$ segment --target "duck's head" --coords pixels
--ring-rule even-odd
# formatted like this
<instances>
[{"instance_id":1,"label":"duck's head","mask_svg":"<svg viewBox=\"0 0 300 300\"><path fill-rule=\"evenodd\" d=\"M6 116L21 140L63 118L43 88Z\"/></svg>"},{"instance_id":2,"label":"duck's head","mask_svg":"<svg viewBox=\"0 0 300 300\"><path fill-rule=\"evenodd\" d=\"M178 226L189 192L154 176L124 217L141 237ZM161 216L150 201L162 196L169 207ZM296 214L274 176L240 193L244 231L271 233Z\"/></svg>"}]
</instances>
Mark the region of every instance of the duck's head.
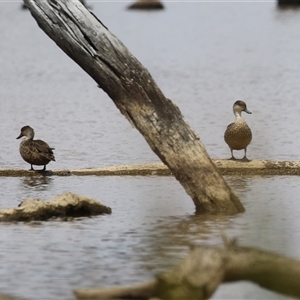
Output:
<instances>
[{"instance_id":1,"label":"duck's head","mask_svg":"<svg viewBox=\"0 0 300 300\"><path fill-rule=\"evenodd\" d=\"M252 112L250 112L247 108L247 106L245 102L241 100L237 100L234 104L233 106L233 110L234 114L238 113L240 116L242 112L243 111L249 114L252 114Z\"/></svg>"},{"instance_id":2,"label":"duck's head","mask_svg":"<svg viewBox=\"0 0 300 300\"><path fill-rule=\"evenodd\" d=\"M33 139L34 135L34 131L32 127L31 129L31 127L27 125L28 126L25 126L21 128L21 132L19 136L16 138L18 139L24 136L25 137L28 139Z\"/></svg>"}]
</instances>

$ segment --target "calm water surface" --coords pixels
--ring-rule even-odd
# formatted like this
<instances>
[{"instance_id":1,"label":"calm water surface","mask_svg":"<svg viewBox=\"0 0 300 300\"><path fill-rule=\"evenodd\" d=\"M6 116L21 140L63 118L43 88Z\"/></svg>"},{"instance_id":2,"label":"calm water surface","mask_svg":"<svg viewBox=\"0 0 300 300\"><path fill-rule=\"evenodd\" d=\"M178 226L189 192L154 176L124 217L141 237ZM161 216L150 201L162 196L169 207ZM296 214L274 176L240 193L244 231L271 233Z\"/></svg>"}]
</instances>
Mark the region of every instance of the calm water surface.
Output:
<instances>
[{"instance_id":1,"label":"calm water surface","mask_svg":"<svg viewBox=\"0 0 300 300\"><path fill-rule=\"evenodd\" d=\"M193 203L173 177L74 177L0 178L0 208L17 206L22 199L36 197L49 200L61 193L69 191L95 198L112 208L112 215L76 220L69 222L54 221L30 224L0 224L0 291L34 299L73 299L71 290L76 287L93 287L140 282L175 265L188 253L190 244L218 245L222 242L219 234L223 231L231 237L237 237L241 244L267 249L299 259L300 236L299 209L300 177L226 177L246 207L246 213L231 217L207 217L194 215ZM253 114L245 117L253 132L253 141L247 150L250 159L299 160L300 66L300 44L299 33L300 11L292 10L278 11L274 2L256 3L165 2L166 10L159 12L132 12L125 10L127 2L92 2L93 11L148 69L164 93L179 106L186 120L197 132L212 157L221 158L229 157L230 153L222 137L227 124L233 121L232 104L237 99L245 100ZM26 168L30 167L19 157L17 136L21 127L28 124L35 128L37 138L43 138L54 148L57 161L48 166L54 169L68 169L159 161L137 130L131 127L104 92L40 30L29 13L21 10L19 2L0 2L0 95L1 137L0 168ZM224 285L214 294L214 299L287 299L247 283Z\"/></svg>"},{"instance_id":2,"label":"calm water surface","mask_svg":"<svg viewBox=\"0 0 300 300\"><path fill-rule=\"evenodd\" d=\"M2 224L0 228L1 261L0 276L0 291L5 292L13 292L17 295L26 295L34 299L72 299L71 290L76 287L92 287L134 283L149 279L152 276L173 266L188 253L190 245L221 245L221 231L232 237L237 237L241 244L270 249L279 253L300 259L299 248L300 233L298 195L300 191L300 179L296 177L226 177L228 181L243 201L247 212L234 217L208 217L194 215L192 202L173 177L72 177L53 177L37 180L33 178L1 178L1 199L6 199L1 204L1 208L16 206L23 197L39 197L45 199L51 198L53 193L58 194L68 191L94 197L112 208L112 215L78 219L71 222L54 221L30 224ZM253 299L254 294L256 299L287 299L249 284L240 283L221 286L214 299Z\"/></svg>"}]
</instances>

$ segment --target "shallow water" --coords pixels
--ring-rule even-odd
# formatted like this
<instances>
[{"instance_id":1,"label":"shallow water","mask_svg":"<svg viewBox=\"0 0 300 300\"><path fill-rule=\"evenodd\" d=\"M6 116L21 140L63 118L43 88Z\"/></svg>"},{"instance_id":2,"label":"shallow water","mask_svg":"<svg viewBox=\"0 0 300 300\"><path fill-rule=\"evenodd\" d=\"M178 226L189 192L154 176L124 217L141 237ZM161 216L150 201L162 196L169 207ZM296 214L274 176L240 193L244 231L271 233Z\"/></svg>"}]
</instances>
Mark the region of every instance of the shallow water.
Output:
<instances>
[{"instance_id":1,"label":"shallow water","mask_svg":"<svg viewBox=\"0 0 300 300\"><path fill-rule=\"evenodd\" d=\"M268 249L300 259L299 251L300 227L298 220L300 209L297 205L300 182L299 177L260 177L256 176L243 178L230 176L226 178L243 201L247 212L233 217L215 216L194 216L192 202L173 177L99 177L95 176L81 177L71 177L50 177L46 181L27 178L0 178L2 188L1 199L11 199L1 203L1 208L16 206L22 197L39 197L43 199L50 199L54 193L58 194L68 191L96 198L112 208L112 214L98 217L77 219L71 222L52 221L29 224L2 224L0 239L1 251L0 292L12 292L17 295L25 295L33 299L72 299L71 290L77 287L92 287L134 283L149 279L152 276L173 266L188 253L190 245L220 245L222 231L232 238L237 238L241 244ZM233 289L231 284L222 286L215 295L214 299L254 299L265 299L269 296L273 299L287 299L245 283L237 283Z\"/></svg>"},{"instance_id":2,"label":"shallow water","mask_svg":"<svg viewBox=\"0 0 300 300\"><path fill-rule=\"evenodd\" d=\"M34 299L72 299L72 289L76 287L93 287L140 282L173 266L188 253L190 244L218 245L222 243L220 236L223 230L229 237L237 237L241 244L262 248L300 259L299 250L300 232L298 199L300 178L280 176L274 177L225 177L244 203L246 213L231 217L206 217L194 215L193 203L173 177L73 177L0 178L0 208L15 207L22 199L36 197L49 200L61 193L69 191L95 198L112 208L112 215L64 222L57 221L29 224L0 224L0 291ZM228 158L230 153L222 137L227 124L233 121L232 104L237 99L245 100L253 114L244 116L253 131L253 140L248 150L248 157L252 159L299 160L299 92L300 48L299 29L300 11L294 10L277 11L275 2L256 3L209 2L165 2L166 10L158 12L135 12L125 10L127 2L92 2L93 11L148 69L164 93L178 105L186 119L200 136L210 155L217 158ZM49 169L69 169L159 161L141 136L118 111L108 96L40 30L29 13L21 10L19 2L0 2L0 26L1 30L0 49L0 97L1 135L0 168L30 168L19 156L17 137L22 126L28 124L35 128L37 138L45 139L55 149L56 163L50 163ZM247 283L222 285L213 299L287 299Z\"/></svg>"}]
</instances>

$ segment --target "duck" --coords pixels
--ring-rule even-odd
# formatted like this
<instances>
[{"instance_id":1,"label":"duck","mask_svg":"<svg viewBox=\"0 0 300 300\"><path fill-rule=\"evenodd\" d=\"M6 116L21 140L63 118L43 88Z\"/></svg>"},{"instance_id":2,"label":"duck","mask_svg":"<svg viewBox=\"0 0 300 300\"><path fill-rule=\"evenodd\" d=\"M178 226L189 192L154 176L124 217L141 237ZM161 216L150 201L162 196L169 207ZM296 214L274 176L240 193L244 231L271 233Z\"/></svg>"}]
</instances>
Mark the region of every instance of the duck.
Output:
<instances>
[{"instance_id":1,"label":"duck","mask_svg":"<svg viewBox=\"0 0 300 300\"><path fill-rule=\"evenodd\" d=\"M51 161L55 161L55 157L53 152L54 148L52 148L45 142L41 140L34 140L35 133L33 128L27 125L23 127L22 126L20 134L16 139L20 139L21 137L25 137L21 142L19 147L19 151L21 156L25 161L31 165L31 170L36 171L33 169L33 165L42 166L43 164L44 168L39 171L46 171L46 165Z\"/></svg>"},{"instance_id":2,"label":"duck","mask_svg":"<svg viewBox=\"0 0 300 300\"><path fill-rule=\"evenodd\" d=\"M247 124L245 120L241 116L243 111L249 114L253 114L247 108L247 106L245 102L241 100L237 100L233 105L233 112L235 116L235 122L228 125L226 130L224 134L224 140L228 145L231 151L231 160L236 160L233 154L233 150L244 150L244 156L241 161L249 161L246 155L247 151L247 148L250 143L252 139L252 133L250 128Z\"/></svg>"}]
</instances>

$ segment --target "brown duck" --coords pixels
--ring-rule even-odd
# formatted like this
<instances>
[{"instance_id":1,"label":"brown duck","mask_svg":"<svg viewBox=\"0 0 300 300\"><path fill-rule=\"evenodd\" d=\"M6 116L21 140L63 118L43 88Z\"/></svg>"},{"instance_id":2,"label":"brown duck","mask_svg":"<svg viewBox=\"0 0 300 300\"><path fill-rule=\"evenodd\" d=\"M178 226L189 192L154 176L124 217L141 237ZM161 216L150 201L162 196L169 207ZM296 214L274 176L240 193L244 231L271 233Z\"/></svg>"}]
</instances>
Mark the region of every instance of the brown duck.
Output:
<instances>
[{"instance_id":1,"label":"brown duck","mask_svg":"<svg viewBox=\"0 0 300 300\"><path fill-rule=\"evenodd\" d=\"M45 142L41 140L33 140L34 136L34 129L29 126L25 126L21 128L21 132L17 139L22 138L20 137L25 137L21 142L19 147L19 151L22 157L25 161L31 165L31 169L29 170L34 170L32 165L38 165L38 166L42 165L45 167L41 170L46 171L46 165L51 161L55 161L54 153L53 152L54 148L50 148L50 146Z\"/></svg>"},{"instance_id":2,"label":"brown duck","mask_svg":"<svg viewBox=\"0 0 300 300\"><path fill-rule=\"evenodd\" d=\"M251 130L247 124L241 116L242 111L243 111L249 114L253 114L247 109L246 102L239 100L234 103L233 107L233 111L236 118L234 123L229 124L225 132L224 137L225 141L228 145L231 151L231 155L232 155L231 159L236 160L233 154L233 150L244 150L245 152L244 156L242 160L244 161L248 161L246 155L247 147L250 143L252 139L252 134Z\"/></svg>"}]
</instances>

